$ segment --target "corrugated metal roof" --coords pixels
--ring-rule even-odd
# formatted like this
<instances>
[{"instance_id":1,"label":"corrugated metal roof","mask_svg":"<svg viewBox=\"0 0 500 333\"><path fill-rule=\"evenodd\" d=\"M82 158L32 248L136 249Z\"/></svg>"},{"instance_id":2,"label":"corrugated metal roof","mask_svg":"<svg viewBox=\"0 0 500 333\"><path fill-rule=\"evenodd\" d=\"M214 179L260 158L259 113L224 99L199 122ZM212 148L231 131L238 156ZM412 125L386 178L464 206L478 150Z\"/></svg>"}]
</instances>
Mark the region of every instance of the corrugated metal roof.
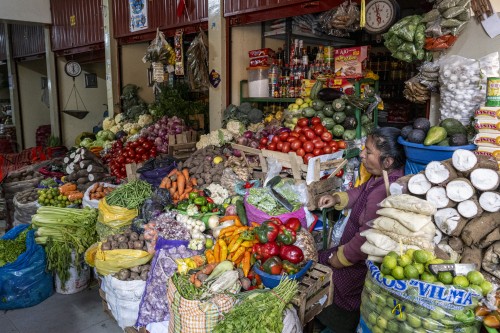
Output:
<instances>
[{"instance_id":1,"label":"corrugated metal roof","mask_svg":"<svg viewBox=\"0 0 500 333\"><path fill-rule=\"evenodd\" d=\"M164 0L166 9L162 27L165 29L177 27L187 26L198 23L208 21L208 0L203 0L199 1L195 0L185 0L186 5L184 9L183 13L179 18L177 15L177 0Z\"/></svg>"},{"instance_id":2,"label":"corrugated metal roof","mask_svg":"<svg viewBox=\"0 0 500 333\"><path fill-rule=\"evenodd\" d=\"M164 0L151 0L147 1L148 27L147 29L141 30L134 32L130 32L130 19L129 0L115 0L112 2L113 10L113 26L114 30L113 33L115 38L133 36L151 32L156 30L162 24L165 11L165 5Z\"/></svg>"},{"instance_id":3,"label":"corrugated metal roof","mask_svg":"<svg viewBox=\"0 0 500 333\"><path fill-rule=\"evenodd\" d=\"M44 28L42 25L32 25L12 24L11 26L13 58L17 58L43 54L45 53Z\"/></svg>"}]
</instances>

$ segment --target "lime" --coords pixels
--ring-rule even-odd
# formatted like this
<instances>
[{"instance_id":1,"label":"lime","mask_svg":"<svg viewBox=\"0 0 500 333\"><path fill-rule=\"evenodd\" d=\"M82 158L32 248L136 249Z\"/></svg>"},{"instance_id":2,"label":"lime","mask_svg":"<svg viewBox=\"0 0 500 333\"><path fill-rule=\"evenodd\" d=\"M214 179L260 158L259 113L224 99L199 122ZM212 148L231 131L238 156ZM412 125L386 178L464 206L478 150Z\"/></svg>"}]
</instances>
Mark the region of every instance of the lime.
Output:
<instances>
[{"instance_id":1,"label":"lime","mask_svg":"<svg viewBox=\"0 0 500 333\"><path fill-rule=\"evenodd\" d=\"M407 316L407 321L406 321L411 327L416 328L421 327L422 323L421 319L417 315L412 313L408 313Z\"/></svg>"},{"instance_id":2,"label":"lime","mask_svg":"<svg viewBox=\"0 0 500 333\"><path fill-rule=\"evenodd\" d=\"M438 280L443 283L446 284L451 284L453 281L453 277L451 273L452 272L440 272L438 275Z\"/></svg>"},{"instance_id":3,"label":"lime","mask_svg":"<svg viewBox=\"0 0 500 333\"><path fill-rule=\"evenodd\" d=\"M473 284L472 284L468 286L470 287L469 288L473 289L478 295L483 295L483 292L481 286Z\"/></svg>"},{"instance_id":4,"label":"lime","mask_svg":"<svg viewBox=\"0 0 500 333\"><path fill-rule=\"evenodd\" d=\"M387 256L384 257L382 264L385 267L390 270L394 269L397 265L397 260L395 257L387 255ZM390 274L388 273L383 273L386 274Z\"/></svg>"},{"instance_id":5,"label":"lime","mask_svg":"<svg viewBox=\"0 0 500 333\"><path fill-rule=\"evenodd\" d=\"M440 264L444 263L444 260L440 259L432 259L425 263L425 270L429 272L428 267L430 264Z\"/></svg>"},{"instance_id":6,"label":"lime","mask_svg":"<svg viewBox=\"0 0 500 333\"><path fill-rule=\"evenodd\" d=\"M411 258L413 258L413 255L416 250L414 249L408 249L405 253L405 255L407 255Z\"/></svg>"},{"instance_id":7,"label":"lime","mask_svg":"<svg viewBox=\"0 0 500 333\"><path fill-rule=\"evenodd\" d=\"M425 267L423 263L414 263L413 265L417 270L419 274L423 274L425 270Z\"/></svg>"},{"instance_id":8,"label":"lime","mask_svg":"<svg viewBox=\"0 0 500 333\"><path fill-rule=\"evenodd\" d=\"M400 332L403 333L414 333L414 328L410 326L407 322L402 322L404 323L400 323Z\"/></svg>"},{"instance_id":9,"label":"lime","mask_svg":"<svg viewBox=\"0 0 500 333\"><path fill-rule=\"evenodd\" d=\"M436 309L431 310L430 314L431 318L435 320L439 320L445 317L446 316L446 312L442 308L436 307L434 308Z\"/></svg>"},{"instance_id":10,"label":"lime","mask_svg":"<svg viewBox=\"0 0 500 333\"><path fill-rule=\"evenodd\" d=\"M207 238L205 242L205 246L207 249L211 249L213 247L214 243L212 238Z\"/></svg>"},{"instance_id":11,"label":"lime","mask_svg":"<svg viewBox=\"0 0 500 333\"><path fill-rule=\"evenodd\" d=\"M472 271L467 274L467 278L471 284L480 285L481 285L484 280L484 278L483 274L478 271Z\"/></svg>"},{"instance_id":12,"label":"lime","mask_svg":"<svg viewBox=\"0 0 500 333\"><path fill-rule=\"evenodd\" d=\"M405 308L405 312L408 313L406 314L413 313L415 308L413 304L409 303L404 303Z\"/></svg>"},{"instance_id":13,"label":"lime","mask_svg":"<svg viewBox=\"0 0 500 333\"><path fill-rule=\"evenodd\" d=\"M376 313L372 312L371 312L368 317L368 322L373 325L376 325L377 320L377 316L378 317Z\"/></svg>"},{"instance_id":14,"label":"lime","mask_svg":"<svg viewBox=\"0 0 500 333\"><path fill-rule=\"evenodd\" d=\"M416 315L417 315L421 318L423 317L427 317L429 315L429 311L424 307L420 306L416 306L418 307L415 307L415 311L414 311Z\"/></svg>"},{"instance_id":15,"label":"lime","mask_svg":"<svg viewBox=\"0 0 500 333\"><path fill-rule=\"evenodd\" d=\"M425 272L421 274L420 279L425 282L432 283L437 281L437 277L432 274L428 272Z\"/></svg>"},{"instance_id":16,"label":"lime","mask_svg":"<svg viewBox=\"0 0 500 333\"><path fill-rule=\"evenodd\" d=\"M395 333L399 331L399 326L397 322L395 321L389 321L387 325L387 329L389 332L393 332Z\"/></svg>"},{"instance_id":17,"label":"lime","mask_svg":"<svg viewBox=\"0 0 500 333\"><path fill-rule=\"evenodd\" d=\"M456 286L464 288L467 288L469 285L469 281L466 276L455 276L453 279L453 285Z\"/></svg>"},{"instance_id":18,"label":"lime","mask_svg":"<svg viewBox=\"0 0 500 333\"><path fill-rule=\"evenodd\" d=\"M411 264L412 261L411 257L410 257L406 255L401 255L397 260L397 264L403 268L408 265Z\"/></svg>"},{"instance_id":19,"label":"lime","mask_svg":"<svg viewBox=\"0 0 500 333\"><path fill-rule=\"evenodd\" d=\"M395 251L391 251L385 256L390 256L396 258L396 260L399 256Z\"/></svg>"},{"instance_id":20,"label":"lime","mask_svg":"<svg viewBox=\"0 0 500 333\"><path fill-rule=\"evenodd\" d=\"M380 315L389 321L393 319L395 315L392 312L392 308L388 307L385 307Z\"/></svg>"},{"instance_id":21,"label":"lime","mask_svg":"<svg viewBox=\"0 0 500 333\"><path fill-rule=\"evenodd\" d=\"M396 319L401 322L407 321L406 320L407 318L407 314L404 312L400 312L400 313L396 315Z\"/></svg>"},{"instance_id":22,"label":"lime","mask_svg":"<svg viewBox=\"0 0 500 333\"><path fill-rule=\"evenodd\" d=\"M490 292L491 292L493 288L492 284L488 281L484 280L480 285L481 288L483 293L483 296L485 296Z\"/></svg>"},{"instance_id":23,"label":"lime","mask_svg":"<svg viewBox=\"0 0 500 333\"><path fill-rule=\"evenodd\" d=\"M404 274L407 279L418 279L419 277L419 273L417 269L417 268L412 265L406 265L408 266L404 267Z\"/></svg>"},{"instance_id":24,"label":"lime","mask_svg":"<svg viewBox=\"0 0 500 333\"><path fill-rule=\"evenodd\" d=\"M392 280L396 280L395 279L392 275L387 274L389 275L384 275L384 276L383 278L388 281Z\"/></svg>"},{"instance_id":25,"label":"lime","mask_svg":"<svg viewBox=\"0 0 500 333\"><path fill-rule=\"evenodd\" d=\"M377 319L377 326L382 329L385 330L387 329L387 321L384 317L380 316Z\"/></svg>"},{"instance_id":26,"label":"lime","mask_svg":"<svg viewBox=\"0 0 500 333\"><path fill-rule=\"evenodd\" d=\"M424 264L425 263L428 261L429 261L430 257L428 252L423 250L416 250L413 254L413 258L415 261L415 262Z\"/></svg>"},{"instance_id":27,"label":"lime","mask_svg":"<svg viewBox=\"0 0 500 333\"><path fill-rule=\"evenodd\" d=\"M371 329L372 333L385 333L385 329L383 329L378 326L375 326Z\"/></svg>"},{"instance_id":28,"label":"lime","mask_svg":"<svg viewBox=\"0 0 500 333\"><path fill-rule=\"evenodd\" d=\"M404 270L403 267L399 266L396 266L391 272L391 274L395 279L400 280L401 280L405 278L404 274Z\"/></svg>"},{"instance_id":29,"label":"lime","mask_svg":"<svg viewBox=\"0 0 500 333\"><path fill-rule=\"evenodd\" d=\"M396 267L394 266L395 267L390 268L383 264L382 264L380 268L380 271L385 275L390 274L392 269L392 268ZM391 259L394 259L390 257L388 257ZM396 262L395 258L394 261Z\"/></svg>"},{"instance_id":30,"label":"lime","mask_svg":"<svg viewBox=\"0 0 500 333\"><path fill-rule=\"evenodd\" d=\"M429 331L438 331L439 324L440 323L435 320L430 318L422 318L422 321L423 327Z\"/></svg>"}]
</instances>

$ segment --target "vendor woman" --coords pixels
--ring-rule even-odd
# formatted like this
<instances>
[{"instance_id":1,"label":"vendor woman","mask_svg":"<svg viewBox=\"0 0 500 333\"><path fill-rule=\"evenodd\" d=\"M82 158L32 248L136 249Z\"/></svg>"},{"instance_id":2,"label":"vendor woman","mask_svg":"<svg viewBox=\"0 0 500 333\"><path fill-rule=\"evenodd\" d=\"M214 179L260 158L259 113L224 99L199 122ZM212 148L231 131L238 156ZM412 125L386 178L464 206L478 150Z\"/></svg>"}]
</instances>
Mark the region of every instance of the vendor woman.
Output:
<instances>
[{"instance_id":1,"label":"vendor woman","mask_svg":"<svg viewBox=\"0 0 500 333\"><path fill-rule=\"evenodd\" d=\"M367 223L377 217L378 204L387 196L383 176L383 170L387 171L390 184L395 181L404 174L405 154L402 146L396 141L401 132L398 128L386 127L377 129L367 138L364 149L360 155L362 163L366 169L372 176L367 182L360 186L345 192L339 192L323 196L319 200L318 205L321 209L333 207L338 210L351 209L351 213L346 224L338 247L319 252L319 262L333 268L334 299L332 304L320 313L317 318L335 333L352 333L356 331L360 316L361 295L367 271L365 263L367 255L361 251L361 247L365 240L359 233L370 228Z\"/></svg>"}]
</instances>

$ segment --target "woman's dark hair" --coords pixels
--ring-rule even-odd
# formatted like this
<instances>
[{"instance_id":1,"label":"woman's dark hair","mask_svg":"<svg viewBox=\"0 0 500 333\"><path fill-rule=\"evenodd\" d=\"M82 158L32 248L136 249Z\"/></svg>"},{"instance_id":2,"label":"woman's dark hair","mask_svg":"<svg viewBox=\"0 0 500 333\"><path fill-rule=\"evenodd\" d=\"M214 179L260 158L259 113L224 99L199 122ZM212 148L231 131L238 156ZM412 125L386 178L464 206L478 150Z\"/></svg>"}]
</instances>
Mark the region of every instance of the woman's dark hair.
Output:
<instances>
[{"instance_id":1,"label":"woman's dark hair","mask_svg":"<svg viewBox=\"0 0 500 333\"><path fill-rule=\"evenodd\" d=\"M383 167L385 158L390 157L393 159L393 163L390 167L390 169L398 169L403 167L405 163L406 158L403 146L397 142L397 140L401 133L400 129L392 127L382 127L374 130L371 134L373 140L376 148L380 151L380 162Z\"/></svg>"}]
</instances>

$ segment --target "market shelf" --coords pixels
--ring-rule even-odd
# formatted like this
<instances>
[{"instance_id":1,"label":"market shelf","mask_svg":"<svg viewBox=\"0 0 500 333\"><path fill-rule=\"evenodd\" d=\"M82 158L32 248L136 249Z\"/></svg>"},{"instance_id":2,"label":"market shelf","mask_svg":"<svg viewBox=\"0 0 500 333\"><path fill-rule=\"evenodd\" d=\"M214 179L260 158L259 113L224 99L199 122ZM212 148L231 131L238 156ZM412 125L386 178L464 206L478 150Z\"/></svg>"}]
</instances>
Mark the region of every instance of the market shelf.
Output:
<instances>
[{"instance_id":1,"label":"market shelf","mask_svg":"<svg viewBox=\"0 0 500 333\"><path fill-rule=\"evenodd\" d=\"M240 104L244 102L255 103L294 103L296 99L297 98L285 98L263 97L243 97L243 85L248 84L248 80L241 80L240 83Z\"/></svg>"},{"instance_id":2,"label":"market shelf","mask_svg":"<svg viewBox=\"0 0 500 333\"><path fill-rule=\"evenodd\" d=\"M285 31L285 29L277 29L273 30L264 32L264 37L282 40L286 40L288 37L302 39L306 45L325 45L325 43L332 43L334 47L343 46L352 46L356 45L356 41L344 38L337 37L325 35L319 36L312 34L304 32L299 31L294 28L289 36Z\"/></svg>"}]
</instances>

